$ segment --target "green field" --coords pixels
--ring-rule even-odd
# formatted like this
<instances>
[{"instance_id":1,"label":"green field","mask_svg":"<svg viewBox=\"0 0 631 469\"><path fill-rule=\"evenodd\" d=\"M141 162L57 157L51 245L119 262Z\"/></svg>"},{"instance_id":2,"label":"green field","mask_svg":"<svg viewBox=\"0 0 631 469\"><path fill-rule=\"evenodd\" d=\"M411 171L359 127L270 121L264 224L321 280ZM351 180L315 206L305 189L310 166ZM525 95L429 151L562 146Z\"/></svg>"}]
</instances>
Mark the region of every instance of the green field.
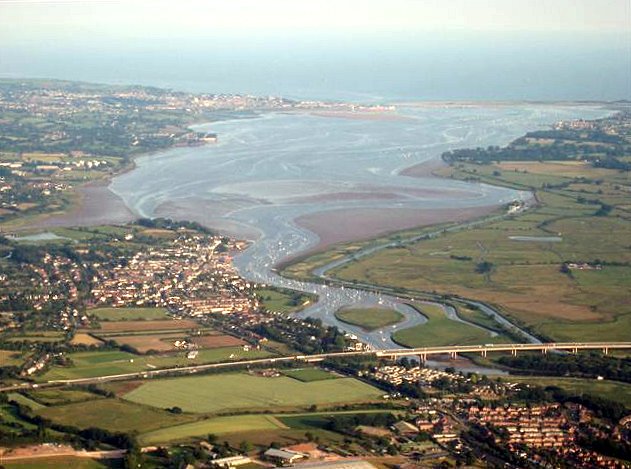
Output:
<instances>
[{"instance_id":1,"label":"green field","mask_svg":"<svg viewBox=\"0 0 631 469\"><path fill-rule=\"evenodd\" d=\"M314 300L313 296L300 292L288 290L283 290L267 288L256 290L256 293L266 310L274 312L287 313L291 313L296 312L302 309L308 304Z\"/></svg>"},{"instance_id":2,"label":"green field","mask_svg":"<svg viewBox=\"0 0 631 469\"><path fill-rule=\"evenodd\" d=\"M81 428L97 427L116 432L146 432L165 427L169 427L194 420L194 416L183 414L175 414L162 410L117 399L99 399L90 401L50 407L43 407L37 410L37 414L59 424L74 426Z\"/></svg>"},{"instance_id":3,"label":"green field","mask_svg":"<svg viewBox=\"0 0 631 469\"><path fill-rule=\"evenodd\" d=\"M86 391L78 389L66 388L52 388L48 389L42 389L29 392L29 396L34 400L46 406L62 405L76 402L80 402L102 398L102 396Z\"/></svg>"},{"instance_id":4,"label":"green field","mask_svg":"<svg viewBox=\"0 0 631 469\"><path fill-rule=\"evenodd\" d=\"M314 381L306 383L287 377L269 378L241 373L224 374L157 380L148 382L126 394L124 398L131 401L162 408L177 406L188 412L216 413L239 409L265 409L307 407L314 404L318 405L370 401L378 400L383 393L379 390L352 378L345 378Z\"/></svg>"},{"instance_id":5,"label":"green field","mask_svg":"<svg viewBox=\"0 0 631 469\"><path fill-rule=\"evenodd\" d=\"M185 366L226 361L260 358L271 356L270 352L263 350L251 350L246 352L239 346L200 350L197 358L189 360L184 352L166 355L137 355L120 351L96 351L71 353L66 356L72 361L74 366L66 367L55 366L39 378L40 381L75 379L147 371L158 368L165 368L177 366Z\"/></svg>"},{"instance_id":6,"label":"green field","mask_svg":"<svg viewBox=\"0 0 631 469\"><path fill-rule=\"evenodd\" d=\"M341 321L349 324L356 325L367 331L371 331L400 322L404 318L403 314L391 309L375 307L377 308L344 308L339 310L335 313L335 317Z\"/></svg>"},{"instance_id":7,"label":"green field","mask_svg":"<svg viewBox=\"0 0 631 469\"><path fill-rule=\"evenodd\" d=\"M17 402L20 405L28 408L35 411L40 409L45 408L45 406L21 394L16 392L17 393L9 393L7 396L8 400Z\"/></svg>"},{"instance_id":8,"label":"green field","mask_svg":"<svg viewBox=\"0 0 631 469\"><path fill-rule=\"evenodd\" d=\"M631 384L616 381L575 378L556 377L534 376L524 376L510 375L512 376L502 377L502 381L513 382L520 382L527 383L538 386L557 386L571 393L580 394L586 393L602 397L619 402L631 409Z\"/></svg>"},{"instance_id":9,"label":"green field","mask_svg":"<svg viewBox=\"0 0 631 469\"><path fill-rule=\"evenodd\" d=\"M88 310L87 313L90 315L96 316L99 320L108 321L135 320L159 320L167 318L167 312L165 308L121 308L105 307Z\"/></svg>"},{"instance_id":10,"label":"green field","mask_svg":"<svg viewBox=\"0 0 631 469\"><path fill-rule=\"evenodd\" d=\"M165 428L142 434L139 439L141 444L145 445L149 445L187 439L185 438L198 437L205 436L209 434L222 435L230 433L239 433L257 431L269 431L288 428L273 416L258 414L256 415L246 415L219 417Z\"/></svg>"},{"instance_id":11,"label":"green field","mask_svg":"<svg viewBox=\"0 0 631 469\"><path fill-rule=\"evenodd\" d=\"M302 369L295 369L283 370L282 372L284 375L303 382L308 382L339 378L340 376L337 375L319 368L304 368Z\"/></svg>"},{"instance_id":12,"label":"green field","mask_svg":"<svg viewBox=\"0 0 631 469\"><path fill-rule=\"evenodd\" d=\"M473 326L449 319L438 305L421 303L413 305L427 317L428 321L424 324L398 331L393 334L393 340L406 347L425 347L447 345L465 345L491 343L505 343L511 340L501 335L492 338L489 332Z\"/></svg>"}]
</instances>

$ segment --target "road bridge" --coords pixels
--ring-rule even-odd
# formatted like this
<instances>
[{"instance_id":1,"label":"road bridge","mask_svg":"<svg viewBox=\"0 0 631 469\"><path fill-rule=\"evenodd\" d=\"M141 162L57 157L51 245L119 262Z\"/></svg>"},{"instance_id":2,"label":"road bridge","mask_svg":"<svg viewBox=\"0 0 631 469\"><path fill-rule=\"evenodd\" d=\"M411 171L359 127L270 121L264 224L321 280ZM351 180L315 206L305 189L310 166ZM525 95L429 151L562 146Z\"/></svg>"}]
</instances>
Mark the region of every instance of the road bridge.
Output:
<instances>
[{"instance_id":1,"label":"road bridge","mask_svg":"<svg viewBox=\"0 0 631 469\"><path fill-rule=\"evenodd\" d=\"M159 369L153 369L130 373L64 380L55 380L39 383L22 383L0 388L0 392L49 387L84 384L101 383L111 381L152 378L156 377L194 374L212 370L229 369L234 367L255 366L273 366L277 364L296 362L320 362L327 359L361 356L373 356L379 358L397 359L402 357L415 356L424 361L431 355L449 355L454 358L463 353L480 353L483 357L490 353L509 352L516 356L518 352L539 351L545 354L551 351L563 351L574 353L584 350L593 350L600 351L605 354L612 350L631 350L631 342L557 342L559 343L521 344L494 344L391 349L351 351L304 355L294 355L237 361L233 361Z\"/></svg>"}]
</instances>

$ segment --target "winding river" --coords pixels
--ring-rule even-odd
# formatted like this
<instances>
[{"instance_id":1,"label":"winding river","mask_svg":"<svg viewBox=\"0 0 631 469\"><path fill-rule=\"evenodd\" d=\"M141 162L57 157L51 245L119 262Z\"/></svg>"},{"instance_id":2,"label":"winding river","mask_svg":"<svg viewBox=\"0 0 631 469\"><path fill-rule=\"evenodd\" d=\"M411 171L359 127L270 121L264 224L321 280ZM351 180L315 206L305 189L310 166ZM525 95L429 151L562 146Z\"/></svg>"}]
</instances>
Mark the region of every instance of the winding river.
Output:
<instances>
[{"instance_id":1,"label":"winding river","mask_svg":"<svg viewBox=\"0 0 631 469\"><path fill-rule=\"evenodd\" d=\"M531 194L498 187L432 177L408 177L401 174L403 169L439 158L442 152L455 148L503 145L530 130L544 128L558 120L578 118L598 118L609 112L596 107L525 105L492 106L399 106L396 114L377 119L356 119L325 117L307 114L270 113L254 119L221 121L199 127L219 134L219 144L190 148L178 148L139 158L135 170L114 178L110 187L136 215L146 217L165 216L196 221L229 234L252 239L251 247L234 259L241 276L256 282L318 294L319 301L301 312L302 316L319 317L324 322L354 334L374 348L399 347L390 339L393 331L421 324L427 320L396 296L343 285L302 282L281 277L272 268L281 261L313 247L320 241L317 235L296 223L296 219L322 212L359 213L363 210L399 211L403 214L430 209L472 209L528 199ZM341 307L377 304L395 309L405 316L401 323L372 332L339 322L333 313ZM325 277L328 270L351 260L344 259L317 270L316 275ZM496 315L507 327L515 327L486 305L479 305L488 315ZM388 246L382 246L359 253L365 255ZM458 321L453 311L445 307L446 314ZM526 340L537 341L536 337L525 335Z\"/></svg>"}]
</instances>

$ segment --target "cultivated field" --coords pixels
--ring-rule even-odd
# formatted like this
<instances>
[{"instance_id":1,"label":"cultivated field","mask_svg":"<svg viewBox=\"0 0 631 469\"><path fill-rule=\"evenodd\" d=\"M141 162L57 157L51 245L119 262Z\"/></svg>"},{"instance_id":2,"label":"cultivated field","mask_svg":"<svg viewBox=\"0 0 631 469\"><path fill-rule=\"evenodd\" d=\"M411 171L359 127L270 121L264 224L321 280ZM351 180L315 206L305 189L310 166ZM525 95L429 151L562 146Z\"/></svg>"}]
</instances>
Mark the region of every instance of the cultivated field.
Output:
<instances>
[{"instance_id":1,"label":"cultivated field","mask_svg":"<svg viewBox=\"0 0 631 469\"><path fill-rule=\"evenodd\" d=\"M376 308L344 308L337 311L335 315L340 321L359 326L367 331L371 331L400 322L405 317L400 313L391 309L375 307Z\"/></svg>"},{"instance_id":2,"label":"cultivated field","mask_svg":"<svg viewBox=\"0 0 631 469\"><path fill-rule=\"evenodd\" d=\"M99 329L89 330L95 334L102 333L133 332L180 330L190 330L199 328L199 324L192 320L181 319L179 320L138 320L116 321L105 321L101 323Z\"/></svg>"},{"instance_id":3,"label":"cultivated field","mask_svg":"<svg viewBox=\"0 0 631 469\"><path fill-rule=\"evenodd\" d=\"M88 345L88 346L92 345L99 346L103 344L103 341L90 335L86 333L76 333L70 342L70 344L75 345Z\"/></svg>"},{"instance_id":4,"label":"cultivated field","mask_svg":"<svg viewBox=\"0 0 631 469\"><path fill-rule=\"evenodd\" d=\"M247 343L242 340L233 336L222 334L218 334L216 335L212 335L198 336L191 338L191 342L198 346L196 347L209 349L225 347L230 347L241 346Z\"/></svg>"},{"instance_id":5,"label":"cultivated field","mask_svg":"<svg viewBox=\"0 0 631 469\"><path fill-rule=\"evenodd\" d=\"M261 409L303 407L313 405L357 402L378 400L383 393L379 390L352 378L345 378L304 382L284 376L272 378L251 375L244 373L225 374L157 380L148 382L126 394L124 398L132 401L163 408L177 406L188 412L216 413L239 409Z\"/></svg>"}]
</instances>

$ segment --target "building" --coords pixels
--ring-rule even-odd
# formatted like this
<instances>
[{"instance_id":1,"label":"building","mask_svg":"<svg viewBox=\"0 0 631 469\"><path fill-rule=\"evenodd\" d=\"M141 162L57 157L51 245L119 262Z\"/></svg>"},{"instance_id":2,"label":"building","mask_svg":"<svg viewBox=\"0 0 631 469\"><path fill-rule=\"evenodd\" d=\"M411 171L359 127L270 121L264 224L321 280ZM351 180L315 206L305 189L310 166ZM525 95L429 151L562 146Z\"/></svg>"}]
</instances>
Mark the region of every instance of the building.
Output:
<instances>
[{"instance_id":1,"label":"building","mask_svg":"<svg viewBox=\"0 0 631 469\"><path fill-rule=\"evenodd\" d=\"M251 463L252 462L250 458L246 456L239 455L237 456L233 456L216 459L211 461L213 466L227 469L238 466Z\"/></svg>"},{"instance_id":2,"label":"building","mask_svg":"<svg viewBox=\"0 0 631 469\"><path fill-rule=\"evenodd\" d=\"M285 449L281 449L269 448L263 455L265 459L280 465L287 465L292 464L297 461L306 457L303 453L301 453Z\"/></svg>"}]
</instances>

